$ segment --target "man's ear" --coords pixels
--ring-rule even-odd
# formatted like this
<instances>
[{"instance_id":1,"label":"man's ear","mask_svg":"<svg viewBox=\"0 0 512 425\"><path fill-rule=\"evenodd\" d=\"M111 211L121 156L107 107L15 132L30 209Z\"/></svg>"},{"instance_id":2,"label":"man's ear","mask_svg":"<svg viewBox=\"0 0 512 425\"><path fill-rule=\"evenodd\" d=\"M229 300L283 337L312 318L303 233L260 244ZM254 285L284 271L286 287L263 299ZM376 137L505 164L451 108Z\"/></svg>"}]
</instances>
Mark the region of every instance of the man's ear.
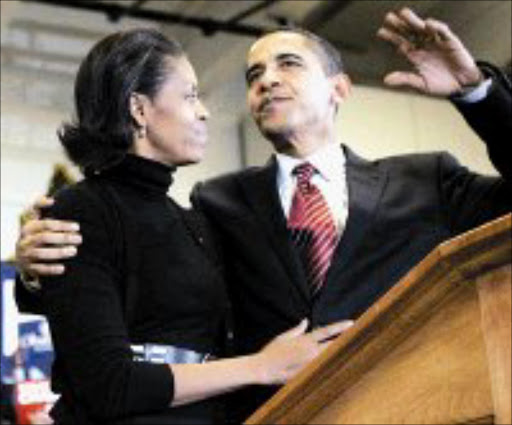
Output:
<instances>
[{"instance_id":1,"label":"man's ear","mask_svg":"<svg viewBox=\"0 0 512 425\"><path fill-rule=\"evenodd\" d=\"M352 84L350 79L348 75L344 73L340 73L331 77L331 81L333 85L334 91L333 90L334 95L333 99L338 105L344 102L350 95L352 91Z\"/></svg>"},{"instance_id":2,"label":"man's ear","mask_svg":"<svg viewBox=\"0 0 512 425\"><path fill-rule=\"evenodd\" d=\"M145 96L135 92L131 94L129 104L130 109L130 113L132 117L139 127L144 127L146 124L146 116L145 111L147 100L149 99Z\"/></svg>"}]
</instances>

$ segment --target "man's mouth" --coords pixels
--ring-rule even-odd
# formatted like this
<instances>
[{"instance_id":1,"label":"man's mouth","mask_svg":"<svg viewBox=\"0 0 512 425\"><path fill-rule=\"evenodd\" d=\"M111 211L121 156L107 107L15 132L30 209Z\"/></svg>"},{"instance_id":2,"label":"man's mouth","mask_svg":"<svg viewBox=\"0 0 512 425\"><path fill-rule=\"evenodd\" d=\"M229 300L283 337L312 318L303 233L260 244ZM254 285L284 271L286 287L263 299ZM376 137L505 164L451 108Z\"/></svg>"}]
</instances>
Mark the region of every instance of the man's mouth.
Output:
<instances>
[{"instance_id":1,"label":"man's mouth","mask_svg":"<svg viewBox=\"0 0 512 425\"><path fill-rule=\"evenodd\" d=\"M274 97L269 97L265 98L259 106L258 108L258 112L265 112L269 110L273 107L277 105L279 105L288 101L292 99L291 98L286 96L272 96Z\"/></svg>"}]
</instances>

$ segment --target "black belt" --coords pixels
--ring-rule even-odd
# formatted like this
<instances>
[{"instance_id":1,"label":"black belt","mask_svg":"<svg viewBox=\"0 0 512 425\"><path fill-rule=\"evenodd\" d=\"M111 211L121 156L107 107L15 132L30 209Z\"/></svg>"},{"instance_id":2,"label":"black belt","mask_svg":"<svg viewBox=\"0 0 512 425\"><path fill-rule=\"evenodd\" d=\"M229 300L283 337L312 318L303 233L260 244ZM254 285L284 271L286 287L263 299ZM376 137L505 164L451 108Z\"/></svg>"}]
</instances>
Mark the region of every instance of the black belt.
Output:
<instances>
[{"instance_id":1,"label":"black belt","mask_svg":"<svg viewBox=\"0 0 512 425\"><path fill-rule=\"evenodd\" d=\"M152 363L184 364L198 363L202 363L215 359L210 353L201 353L191 350L170 345L156 344L137 344L131 345L134 361L144 361Z\"/></svg>"}]
</instances>

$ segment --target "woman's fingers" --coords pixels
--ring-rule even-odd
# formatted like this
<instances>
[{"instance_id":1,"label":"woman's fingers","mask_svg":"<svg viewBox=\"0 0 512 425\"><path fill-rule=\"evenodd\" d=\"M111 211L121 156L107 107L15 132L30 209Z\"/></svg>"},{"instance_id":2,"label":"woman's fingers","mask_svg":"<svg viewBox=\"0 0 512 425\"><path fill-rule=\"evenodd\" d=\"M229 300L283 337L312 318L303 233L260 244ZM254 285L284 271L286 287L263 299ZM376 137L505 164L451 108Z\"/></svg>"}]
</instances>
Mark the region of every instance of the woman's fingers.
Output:
<instances>
[{"instance_id":1,"label":"woman's fingers","mask_svg":"<svg viewBox=\"0 0 512 425\"><path fill-rule=\"evenodd\" d=\"M280 334L276 339L291 339L299 336L305 333L309 323L307 318L305 318L296 326Z\"/></svg>"},{"instance_id":2,"label":"woman's fingers","mask_svg":"<svg viewBox=\"0 0 512 425\"><path fill-rule=\"evenodd\" d=\"M313 330L310 335L317 343L321 343L327 340L329 340L337 336L351 327L355 322L351 320L346 320L338 322Z\"/></svg>"}]
</instances>

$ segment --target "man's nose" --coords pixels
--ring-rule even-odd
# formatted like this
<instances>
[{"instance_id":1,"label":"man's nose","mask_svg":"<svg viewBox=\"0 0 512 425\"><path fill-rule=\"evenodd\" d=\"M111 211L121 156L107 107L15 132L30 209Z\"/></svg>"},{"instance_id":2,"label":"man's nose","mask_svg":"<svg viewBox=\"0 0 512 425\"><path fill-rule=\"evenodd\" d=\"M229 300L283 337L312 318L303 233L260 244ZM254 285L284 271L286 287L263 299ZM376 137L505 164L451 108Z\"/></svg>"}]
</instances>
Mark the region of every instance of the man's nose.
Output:
<instances>
[{"instance_id":1,"label":"man's nose","mask_svg":"<svg viewBox=\"0 0 512 425\"><path fill-rule=\"evenodd\" d=\"M261 76L260 79L260 91L265 91L273 87L279 86L281 83L280 77L277 71L269 67Z\"/></svg>"},{"instance_id":2,"label":"man's nose","mask_svg":"<svg viewBox=\"0 0 512 425\"><path fill-rule=\"evenodd\" d=\"M197 114L200 120L205 121L209 119L210 115L209 111L206 107L201 101L200 103L199 101Z\"/></svg>"}]
</instances>

